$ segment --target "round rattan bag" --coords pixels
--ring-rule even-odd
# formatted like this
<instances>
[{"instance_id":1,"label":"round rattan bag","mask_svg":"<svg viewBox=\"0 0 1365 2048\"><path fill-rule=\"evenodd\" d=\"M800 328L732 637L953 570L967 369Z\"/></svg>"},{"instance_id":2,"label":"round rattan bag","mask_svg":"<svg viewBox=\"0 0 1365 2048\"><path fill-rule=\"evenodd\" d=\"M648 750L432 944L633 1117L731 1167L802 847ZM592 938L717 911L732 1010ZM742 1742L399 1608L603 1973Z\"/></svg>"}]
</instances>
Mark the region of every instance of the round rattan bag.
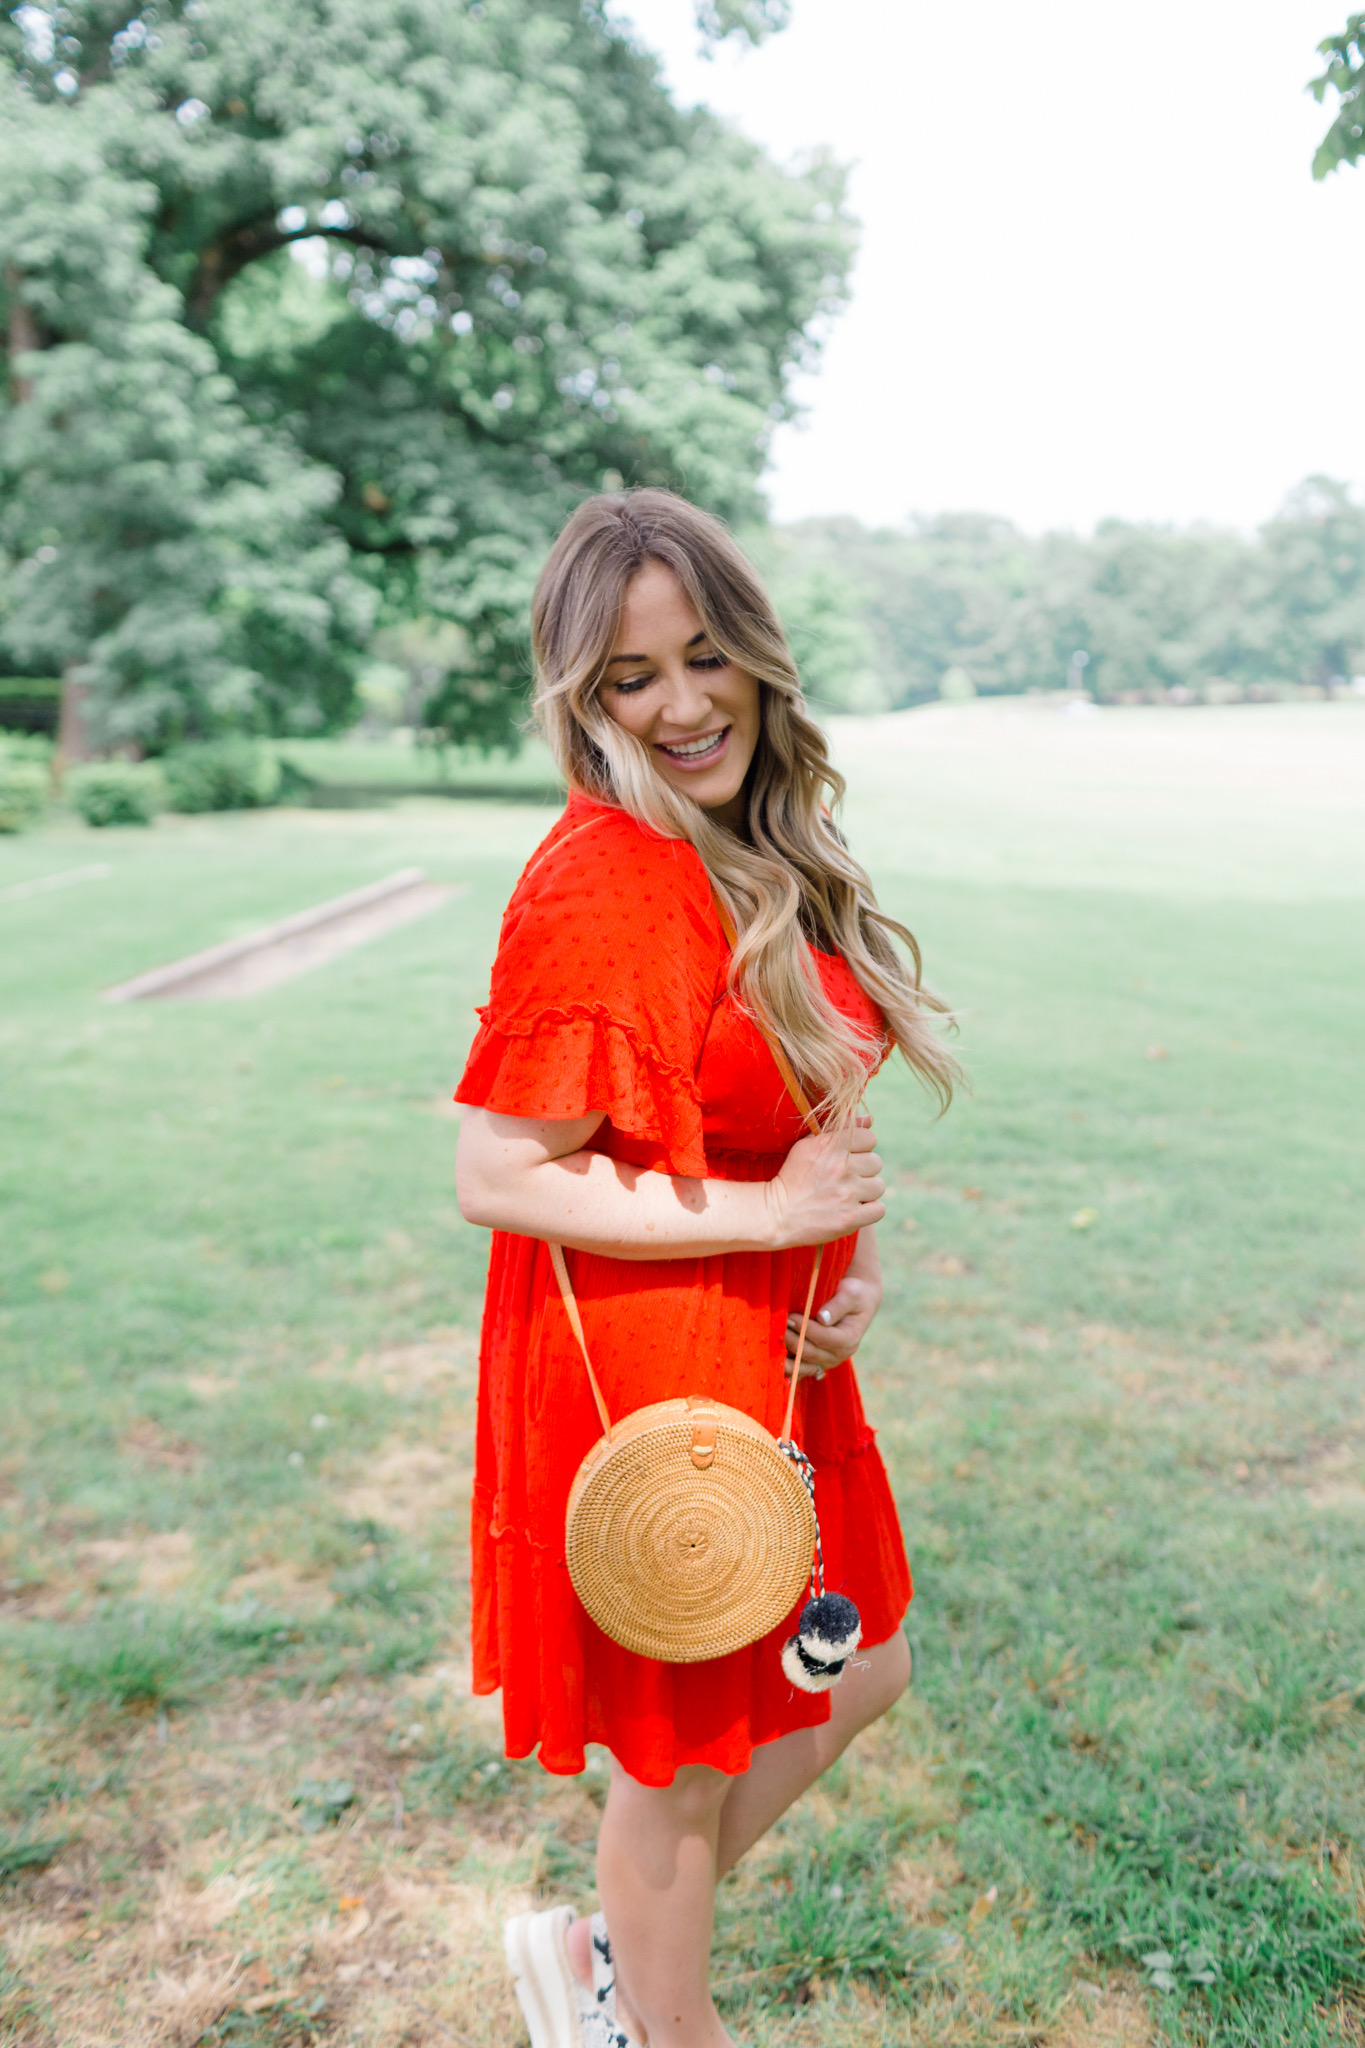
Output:
<instances>
[{"instance_id":1,"label":"round rattan bag","mask_svg":"<svg viewBox=\"0 0 1365 2048\"><path fill-rule=\"evenodd\" d=\"M614 1423L585 1459L570 1490L566 1530L566 1557L571 1580L586 1611L608 1636L633 1652L669 1662L690 1663L721 1656L761 1639L794 1608L810 1578L816 1525L812 1502L801 1473L766 1429L743 1411L700 1397L686 1397L647 1406Z\"/></svg>"}]
</instances>

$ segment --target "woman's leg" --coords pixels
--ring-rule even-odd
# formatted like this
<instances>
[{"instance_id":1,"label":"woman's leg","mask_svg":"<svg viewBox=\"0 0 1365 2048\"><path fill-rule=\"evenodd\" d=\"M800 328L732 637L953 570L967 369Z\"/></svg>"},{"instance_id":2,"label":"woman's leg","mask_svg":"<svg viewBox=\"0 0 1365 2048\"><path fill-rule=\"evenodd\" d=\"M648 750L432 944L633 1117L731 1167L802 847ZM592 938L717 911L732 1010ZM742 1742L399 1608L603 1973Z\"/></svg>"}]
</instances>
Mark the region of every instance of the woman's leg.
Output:
<instances>
[{"instance_id":1,"label":"woman's leg","mask_svg":"<svg viewBox=\"0 0 1365 2048\"><path fill-rule=\"evenodd\" d=\"M667 1790L642 1787L615 1765L598 1845L599 1888L616 1958L620 2022L632 2038L656 2048L719 2048L729 2040L711 2002L707 1981L715 1884L839 1756L855 1734L888 1710L910 1682L910 1651L903 1633L858 1655L832 1694L830 1722L794 1733L757 1749L746 1774L732 1779L702 1767L684 1769ZM570 1957L581 1982L591 1982L588 1921L579 1919L569 1931Z\"/></svg>"},{"instance_id":2,"label":"woman's leg","mask_svg":"<svg viewBox=\"0 0 1365 2048\"><path fill-rule=\"evenodd\" d=\"M911 1665L909 1644L900 1630L886 1642L856 1654L831 1695L831 1719L819 1727L796 1731L756 1749L747 1772L731 1780L721 1813L717 1845L717 1876L724 1876L811 1784L838 1758L855 1734L886 1712L909 1684Z\"/></svg>"},{"instance_id":3,"label":"woman's leg","mask_svg":"<svg viewBox=\"0 0 1365 2048\"><path fill-rule=\"evenodd\" d=\"M703 1765L682 1768L669 1788L643 1787L613 1762L611 1784L598 1839L597 1860L598 1889L610 1934L617 1977L619 2019L632 2038L655 2048L726 2048L730 2041L711 2000L708 1980L717 1872L716 1853L721 1811L734 1780Z\"/></svg>"}]
</instances>

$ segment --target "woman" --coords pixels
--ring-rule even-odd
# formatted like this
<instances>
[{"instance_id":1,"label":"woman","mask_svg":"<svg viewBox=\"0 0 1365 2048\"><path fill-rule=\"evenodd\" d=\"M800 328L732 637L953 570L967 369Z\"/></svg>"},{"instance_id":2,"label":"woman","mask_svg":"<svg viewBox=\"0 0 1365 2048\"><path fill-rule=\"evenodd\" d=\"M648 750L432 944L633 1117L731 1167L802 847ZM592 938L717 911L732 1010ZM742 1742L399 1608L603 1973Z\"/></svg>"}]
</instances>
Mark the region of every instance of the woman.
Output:
<instances>
[{"instance_id":1,"label":"woman","mask_svg":"<svg viewBox=\"0 0 1365 2048\"><path fill-rule=\"evenodd\" d=\"M583 1770L585 1741L605 1743L613 1759L596 1863L603 1916L577 1920L567 1906L508 1923L508 1957L535 2048L649 2042L649 2048L722 2048L730 2041L708 1993L715 1883L909 1682L909 1652L900 1624L912 1590L895 1509L849 1363L882 1299L875 1236L885 1193L870 1120L857 1111L867 1078L895 1044L944 1100L953 1068L929 1028L914 939L882 913L821 803L841 791L777 622L753 570L720 524L667 492L647 490L589 500L570 518L543 571L532 608L539 717L571 790L567 809L523 873L504 920L489 1003L463 1079L457 1192L466 1219L494 1230L483 1334L474 1526L474 1686L502 1690L507 1750L565 1774ZM564 1520L572 1476L601 1432L586 1375L555 1285L546 1240L567 1246L594 1366L613 1416L686 1392L724 1400L778 1432L801 1304L821 1245L820 1310L805 1344L794 1434L814 1463L828 1585L857 1601L864 1645L832 1695L795 1691L781 1669L783 1628L746 1650L695 1665L664 1665L627 1652L595 1627L575 1598L564 1562ZM808 1136L755 1017L778 1038L826 1128ZM732 956L718 903L739 933Z\"/></svg>"}]
</instances>

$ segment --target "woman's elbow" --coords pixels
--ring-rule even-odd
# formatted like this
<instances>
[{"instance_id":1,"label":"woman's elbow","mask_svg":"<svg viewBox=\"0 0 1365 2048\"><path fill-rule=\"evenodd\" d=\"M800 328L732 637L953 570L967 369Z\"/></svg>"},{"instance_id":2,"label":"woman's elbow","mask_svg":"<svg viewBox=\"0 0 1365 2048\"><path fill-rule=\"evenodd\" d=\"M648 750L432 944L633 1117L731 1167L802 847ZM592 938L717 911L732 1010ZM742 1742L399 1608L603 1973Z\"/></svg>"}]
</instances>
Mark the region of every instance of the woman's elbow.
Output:
<instances>
[{"instance_id":1,"label":"woman's elbow","mask_svg":"<svg viewBox=\"0 0 1365 2048\"><path fill-rule=\"evenodd\" d=\"M457 1160L455 1180L456 1203L465 1222L478 1227L492 1229L500 1227L503 1222L503 1205L498 1202L495 1188L476 1166Z\"/></svg>"},{"instance_id":2,"label":"woman's elbow","mask_svg":"<svg viewBox=\"0 0 1365 2048\"><path fill-rule=\"evenodd\" d=\"M455 1169L455 1194L460 1214L467 1223L484 1228L496 1228L501 1220L497 1198L498 1175L491 1170L478 1116L470 1116L462 1126L456 1150Z\"/></svg>"}]
</instances>

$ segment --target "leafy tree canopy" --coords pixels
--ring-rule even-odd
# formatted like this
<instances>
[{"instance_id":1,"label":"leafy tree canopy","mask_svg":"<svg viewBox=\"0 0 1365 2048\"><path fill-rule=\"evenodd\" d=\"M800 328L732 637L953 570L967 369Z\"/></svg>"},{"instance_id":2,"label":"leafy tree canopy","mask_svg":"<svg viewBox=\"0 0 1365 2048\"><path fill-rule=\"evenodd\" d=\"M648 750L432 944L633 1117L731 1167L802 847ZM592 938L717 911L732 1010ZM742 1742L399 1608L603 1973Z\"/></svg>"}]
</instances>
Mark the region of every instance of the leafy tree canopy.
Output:
<instances>
[{"instance_id":1,"label":"leafy tree canopy","mask_svg":"<svg viewBox=\"0 0 1365 2048\"><path fill-rule=\"evenodd\" d=\"M841 302L851 242L838 171L824 161L787 173L708 112L674 107L650 58L591 0L163 0L129 16L126 0L41 0L0 25L0 171L9 200L0 225L0 279L12 361L9 402L0 418L1 643L14 666L61 669L83 682L102 739L157 745L231 724L302 732L348 715L357 653L385 623L424 618L457 653L428 710L454 740L509 740L525 682L525 599L548 537L581 494L620 480L670 483L732 519L756 516L756 483L773 425L790 414L786 373L813 358L812 320ZM782 22L780 0L717 0L699 16L709 33L760 36Z\"/></svg>"},{"instance_id":2,"label":"leafy tree canopy","mask_svg":"<svg viewBox=\"0 0 1365 2048\"><path fill-rule=\"evenodd\" d=\"M705 41L715 43L732 36L741 36L755 46L786 25L790 17L790 0L697 0L695 13Z\"/></svg>"},{"instance_id":3,"label":"leafy tree canopy","mask_svg":"<svg viewBox=\"0 0 1365 2048\"><path fill-rule=\"evenodd\" d=\"M964 513L913 522L905 529L868 530L852 519L814 520L781 530L767 545L779 553L778 596L787 582L800 592L822 573L823 616L811 618L798 601L794 619L821 648L840 654L836 669L846 677L862 673L860 708L869 703L910 704L945 692L945 676L985 694L1061 689L1076 651L1085 652L1084 684L1103 699L1260 693L1334 685L1365 672L1365 510L1339 481L1318 477L1305 481L1254 538L1204 527L1182 530L1110 520L1088 538L1059 532L1030 538L1002 519ZM871 641L871 660L852 657L858 626Z\"/></svg>"},{"instance_id":4,"label":"leafy tree canopy","mask_svg":"<svg viewBox=\"0 0 1365 2048\"><path fill-rule=\"evenodd\" d=\"M1313 175L1320 180L1341 165L1355 164L1365 152L1365 13L1351 14L1341 34L1324 40L1318 47L1328 65L1310 87L1320 104L1331 92L1337 99L1337 115L1313 158Z\"/></svg>"}]
</instances>

